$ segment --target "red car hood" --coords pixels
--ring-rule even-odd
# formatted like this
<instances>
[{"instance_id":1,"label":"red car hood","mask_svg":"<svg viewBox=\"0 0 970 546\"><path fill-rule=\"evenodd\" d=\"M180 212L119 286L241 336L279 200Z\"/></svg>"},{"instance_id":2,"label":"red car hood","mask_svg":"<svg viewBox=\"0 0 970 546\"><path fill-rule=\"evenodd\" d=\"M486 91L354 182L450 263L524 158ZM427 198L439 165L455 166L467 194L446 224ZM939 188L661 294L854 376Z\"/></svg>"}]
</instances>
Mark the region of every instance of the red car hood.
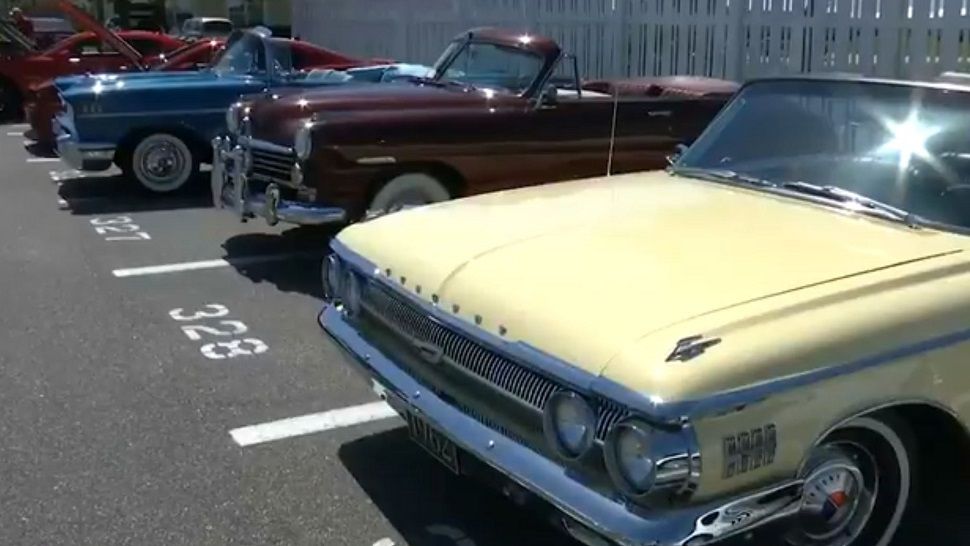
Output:
<instances>
[{"instance_id":1,"label":"red car hood","mask_svg":"<svg viewBox=\"0 0 970 546\"><path fill-rule=\"evenodd\" d=\"M395 111L428 109L472 107L489 103L497 107L518 99L510 95L496 94L487 97L482 91L403 83L350 83L318 88L311 91L295 89L278 90L272 95L263 94L246 97L251 102L252 112L250 116L254 137L272 141L291 142L299 123L315 116L325 119L355 112L368 112L380 117L379 111L391 110Z\"/></svg>"},{"instance_id":2,"label":"red car hood","mask_svg":"<svg viewBox=\"0 0 970 546\"><path fill-rule=\"evenodd\" d=\"M58 0L59 8L71 21L79 29L93 32L103 41L109 44L140 69L144 70L143 56L130 44L115 33L109 30L88 14L68 0Z\"/></svg>"}]
</instances>

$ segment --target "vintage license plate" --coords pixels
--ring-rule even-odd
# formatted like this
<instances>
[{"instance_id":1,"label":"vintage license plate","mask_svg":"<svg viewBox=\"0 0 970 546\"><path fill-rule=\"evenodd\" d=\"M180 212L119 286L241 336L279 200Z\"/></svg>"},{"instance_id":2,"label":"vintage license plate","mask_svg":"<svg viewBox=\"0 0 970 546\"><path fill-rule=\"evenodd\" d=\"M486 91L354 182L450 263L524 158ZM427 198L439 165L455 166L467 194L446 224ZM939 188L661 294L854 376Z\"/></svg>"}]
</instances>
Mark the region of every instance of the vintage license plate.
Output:
<instances>
[{"instance_id":1,"label":"vintage license plate","mask_svg":"<svg viewBox=\"0 0 970 546\"><path fill-rule=\"evenodd\" d=\"M454 473L460 473L459 456L459 451L456 445L450 440L431 426L428 422L407 410L406 418L411 439L420 445Z\"/></svg>"}]
</instances>

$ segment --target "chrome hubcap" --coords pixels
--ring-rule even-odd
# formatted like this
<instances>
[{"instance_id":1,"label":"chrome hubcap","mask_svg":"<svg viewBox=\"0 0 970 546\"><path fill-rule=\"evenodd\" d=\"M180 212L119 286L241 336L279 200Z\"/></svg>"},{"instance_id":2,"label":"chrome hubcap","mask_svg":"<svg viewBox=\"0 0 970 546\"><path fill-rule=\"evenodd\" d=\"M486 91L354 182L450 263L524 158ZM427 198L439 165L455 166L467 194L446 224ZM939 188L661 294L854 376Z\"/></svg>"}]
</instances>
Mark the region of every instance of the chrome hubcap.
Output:
<instances>
[{"instance_id":1,"label":"chrome hubcap","mask_svg":"<svg viewBox=\"0 0 970 546\"><path fill-rule=\"evenodd\" d=\"M185 161L178 149L172 145L167 143L162 143L151 148L147 151L142 162L144 171L153 178L161 180L169 178L180 173L184 166Z\"/></svg>"},{"instance_id":2,"label":"chrome hubcap","mask_svg":"<svg viewBox=\"0 0 970 546\"><path fill-rule=\"evenodd\" d=\"M830 538L840 533L848 524L858 508L861 492L863 487L861 474L857 468L839 465L824 469L810 482L806 484L799 513L803 523L803 527L807 535L818 540Z\"/></svg>"},{"instance_id":3,"label":"chrome hubcap","mask_svg":"<svg viewBox=\"0 0 970 546\"><path fill-rule=\"evenodd\" d=\"M818 546L847 546L855 540L868 522L874 507L878 486L874 459L863 447L855 444L841 444L827 447L822 460L811 472L805 482L797 516L798 530L789 540L791 544Z\"/></svg>"}]
</instances>

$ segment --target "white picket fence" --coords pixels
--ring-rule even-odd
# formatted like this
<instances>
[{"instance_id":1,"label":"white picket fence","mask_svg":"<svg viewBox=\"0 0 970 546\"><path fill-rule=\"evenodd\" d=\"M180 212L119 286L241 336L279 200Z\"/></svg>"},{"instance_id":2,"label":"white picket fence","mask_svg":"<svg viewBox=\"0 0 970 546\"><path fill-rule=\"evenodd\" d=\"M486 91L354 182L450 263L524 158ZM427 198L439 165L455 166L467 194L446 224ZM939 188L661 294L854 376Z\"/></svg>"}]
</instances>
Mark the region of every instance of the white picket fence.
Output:
<instances>
[{"instance_id":1,"label":"white picket fence","mask_svg":"<svg viewBox=\"0 0 970 546\"><path fill-rule=\"evenodd\" d=\"M849 72L900 78L932 77L946 70L970 70L970 0L293 0L294 32L305 39L348 53L426 63L433 62L449 40L465 29L476 26L498 26L548 35L579 57L584 77L693 74L741 80L762 75L811 72Z\"/></svg>"}]
</instances>

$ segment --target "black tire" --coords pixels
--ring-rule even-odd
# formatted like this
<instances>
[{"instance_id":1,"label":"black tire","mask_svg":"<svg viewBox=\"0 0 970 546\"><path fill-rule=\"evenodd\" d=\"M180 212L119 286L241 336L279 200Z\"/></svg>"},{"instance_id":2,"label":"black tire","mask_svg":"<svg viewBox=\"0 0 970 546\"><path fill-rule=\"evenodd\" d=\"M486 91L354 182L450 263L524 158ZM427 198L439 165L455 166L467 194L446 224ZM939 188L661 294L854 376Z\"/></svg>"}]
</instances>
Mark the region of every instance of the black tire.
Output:
<instances>
[{"instance_id":1,"label":"black tire","mask_svg":"<svg viewBox=\"0 0 970 546\"><path fill-rule=\"evenodd\" d=\"M855 461L864 478L865 486L872 494L868 515L858 511L867 504L861 502L848 519L859 517L836 535L822 539L818 535L809 536L807 523L802 525L787 536L789 544L800 546L891 546L909 524L913 516L917 494L918 461L914 436L908 425L893 414L887 412L853 419L830 434L821 443L817 454L824 459L826 450L835 450ZM806 497L810 488L806 486Z\"/></svg>"},{"instance_id":2,"label":"black tire","mask_svg":"<svg viewBox=\"0 0 970 546\"><path fill-rule=\"evenodd\" d=\"M16 85L8 80L0 80L0 122L4 122L19 121L23 115L23 100L20 92Z\"/></svg>"}]
</instances>

